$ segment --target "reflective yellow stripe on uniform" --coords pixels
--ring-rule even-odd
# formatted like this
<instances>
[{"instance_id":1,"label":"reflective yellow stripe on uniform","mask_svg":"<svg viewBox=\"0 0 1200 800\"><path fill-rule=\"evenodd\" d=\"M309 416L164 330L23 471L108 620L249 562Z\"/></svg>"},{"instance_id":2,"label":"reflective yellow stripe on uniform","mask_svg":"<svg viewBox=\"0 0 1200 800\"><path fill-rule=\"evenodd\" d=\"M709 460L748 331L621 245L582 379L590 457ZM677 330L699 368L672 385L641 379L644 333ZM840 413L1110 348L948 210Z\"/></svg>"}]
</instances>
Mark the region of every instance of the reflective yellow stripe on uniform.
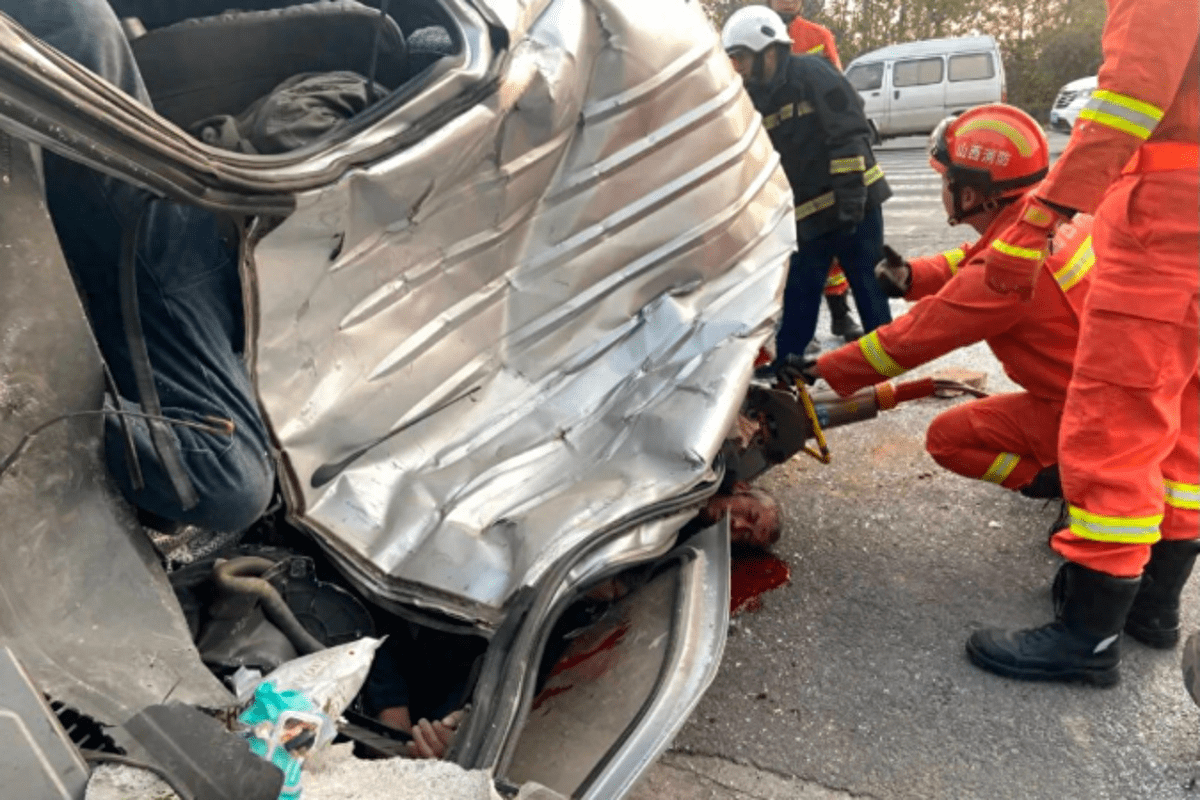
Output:
<instances>
[{"instance_id":1,"label":"reflective yellow stripe on uniform","mask_svg":"<svg viewBox=\"0 0 1200 800\"><path fill-rule=\"evenodd\" d=\"M1164 479L1164 499L1167 505L1184 510L1200 510L1200 485L1190 484Z\"/></svg>"},{"instance_id":2,"label":"reflective yellow stripe on uniform","mask_svg":"<svg viewBox=\"0 0 1200 800\"><path fill-rule=\"evenodd\" d=\"M1079 117L1125 132L1143 140L1147 139L1165 114L1163 110L1135 98L1107 90L1097 90L1081 111Z\"/></svg>"},{"instance_id":3,"label":"reflective yellow stripe on uniform","mask_svg":"<svg viewBox=\"0 0 1200 800\"><path fill-rule=\"evenodd\" d=\"M863 173L863 181L864 185L869 186L884 176L882 168L877 163Z\"/></svg>"},{"instance_id":4,"label":"reflective yellow stripe on uniform","mask_svg":"<svg viewBox=\"0 0 1200 800\"><path fill-rule=\"evenodd\" d=\"M813 107L807 102L801 101L796 103L786 104L771 114L764 116L763 121L764 128L768 131L776 127L782 122L786 121L794 117L799 117L813 112Z\"/></svg>"},{"instance_id":5,"label":"reflective yellow stripe on uniform","mask_svg":"<svg viewBox=\"0 0 1200 800\"><path fill-rule=\"evenodd\" d=\"M800 220L805 218L825 209L833 206L836 202L834 193L831 191L814 198L795 207L795 219Z\"/></svg>"},{"instance_id":6,"label":"reflective yellow stripe on uniform","mask_svg":"<svg viewBox=\"0 0 1200 800\"><path fill-rule=\"evenodd\" d=\"M1066 264L1054 273L1054 277L1064 292L1069 290L1077 284L1091 269L1095 263L1095 255L1092 244L1092 237L1088 236L1080 247Z\"/></svg>"},{"instance_id":7,"label":"reflective yellow stripe on uniform","mask_svg":"<svg viewBox=\"0 0 1200 800\"><path fill-rule=\"evenodd\" d=\"M999 485L1008 478L1020 461L1020 457L1016 454L1001 452L981 478L982 480Z\"/></svg>"},{"instance_id":8,"label":"reflective yellow stripe on uniform","mask_svg":"<svg viewBox=\"0 0 1200 800\"><path fill-rule=\"evenodd\" d=\"M886 352L880 343L877 331L873 331L858 340L859 347L868 363L880 374L886 377L896 377L907 370L893 360Z\"/></svg>"},{"instance_id":9,"label":"reflective yellow stripe on uniform","mask_svg":"<svg viewBox=\"0 0 1200 800\"><path fill-rule=\"evenodd\" d=\"M814 54L824 52L825 48L825 44L819 44L806 51L806 54Z\"/></svg>"},{"instance_id":10,"label":"reflective yellow stripe on uniform","mask_svg":"<svg viewBox=\"0 0 1200 800\"><path fill-rule=\"evenodd\" d=\"M866 168L865 161L865 157L861 156L834 159L830 163L830 174L841 174L851 172L863 172Z\"/></svg>"},{"instance_id":11,"label":"reflective yellow stripe on uniform","mask_svg":"<svg viewBox=\"0 0 1200 800\"><path fill-rule=\"evenodd\" d=\"M1007 255L1032 261L1041 261L1044 256L1044 251L1014 246L997 239L992 242L991 247L1001 253Z\"/></svg>"},{"instance_id":12,"label":"reflective yellow stripe on uniform","mask_svg":"<svg viewBox=\"0 0 1200 800\"><path fill-rule=\"evenodd\" d=\"M1131 517L1109 516L1091 513L1072 505L1069 508L1069 528L1072 533L1081 538L1095 541L1132 544L1153 544L1161 538L1159 529L1163 516L1159 515L1140 517Z\"/></svg>"},{"instance_id":13,"label":"reflective yellow stripe on uniform","mask_svg":"<svg viewBox=\"0 0 1200 800\"><path fill-rule=\"evenodd\" d=\"M952 275L956 274L959 266L964 259L966 255L965 251L961 248L955 248L941 253L942 257L946 260L949 269Z\"/></svg>"},{"instance_id":14,"label":"reflective yellow stripe on uniform","mask_svg":"<svg viewBox=\"0 0 1200 800\"><path fill-rule=\"evenodd\" d=\"M825 283L825 289L835 288L839 286L847 284L848 281L843 271L836 271L829 274Z\"/></svg>"}]
</instances>

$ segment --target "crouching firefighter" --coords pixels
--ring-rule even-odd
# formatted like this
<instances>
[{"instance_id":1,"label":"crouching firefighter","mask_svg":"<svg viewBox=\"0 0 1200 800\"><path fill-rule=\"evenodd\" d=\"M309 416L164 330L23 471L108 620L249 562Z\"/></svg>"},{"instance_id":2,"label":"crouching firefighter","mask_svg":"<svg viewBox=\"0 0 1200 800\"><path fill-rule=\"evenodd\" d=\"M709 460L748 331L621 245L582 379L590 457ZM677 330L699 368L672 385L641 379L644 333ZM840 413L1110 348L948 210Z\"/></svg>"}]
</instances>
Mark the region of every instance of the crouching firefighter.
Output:
<instances>
[{"instance_id":1,"label":"crouching firefighter","mask_svg":"<svg viewBox=\"0 0 1200 800\"><path fill-rule=\"evenodd\" d=\"M1079 318L1094 262L1090 218L1082 216L1058 230L1055 252L1042 266L1034 302L1026 303L1014 295L999 296L984 285L983 256L997 234L1015 219L1021 206L1018 201L1046 176L1049 147L1040 126L1026 113L1009 105L981 105L942 123L929 140L930 165L943 176L943 202L951 224L967 223L982 236L976 241L942 253L906 261L888 247L888 256L876 266L876 275L886 294L918 302L900 318L806 365L808 377L821 376L842 396L891 378L961 347L985 340L1011 379L1025 389L957 406L934 419L927 433L927 451L942 466L961 475L993 483L1037 497L1058 496L1057 439L1079 331Z\"/></svg>"},{"instance_id":2,"label":"crouching firefighter","mask_svg":"<svg viewBox=\"0 0 1200 800\"><path fill-rule=\"evenodd\" d=\"M1089 682L1107 687L1118 682L1122 631L1152 647L1170 648L1179 640L1179 597L1194 565L1200 522L1200 454L1198 448L1197 370L1200 353L1198 254L1200 250L1200 176L1197 141L1200 137L1200 21L1195 4L1167 0L1109 0L1098 83L1065 150L1017 220L996 238L986 258L985 277L995 292L1028 295L1042 290L1032 281L1047 253L1047 234L1077 212L1093 213L1096 262L1081 321L1079 342L1060 432L1059 460L1070 519L1052 538L1052 547L1067 560L1054 583L1056 620L1029 630L977 630L967 642L967 654L977 666L1011 678Z\"/></svg>"},{"instance_id":3,"label":"crouching firefighter","mask_svg":"<svg viewBox=\"0 0 1200 800\"><path fill-rule=\"evenodd\" d=\"M869 331L891 320L887 299L871 275L875 264L882 256L883 220L881 204L892 194L869 146L871 131L856 91L839 71L821 56L790 54L791 41L779 16L767 7L754 5L741 8L732 14L722 30L722 43L767 129L795 197L798 252L793 255L784 296L783 317L776 339L776 367L786 363L789 353L799 357L814 335L823 291L832 262L836 256L851 286L864 330Z\"/></svg>"}]
</instances>

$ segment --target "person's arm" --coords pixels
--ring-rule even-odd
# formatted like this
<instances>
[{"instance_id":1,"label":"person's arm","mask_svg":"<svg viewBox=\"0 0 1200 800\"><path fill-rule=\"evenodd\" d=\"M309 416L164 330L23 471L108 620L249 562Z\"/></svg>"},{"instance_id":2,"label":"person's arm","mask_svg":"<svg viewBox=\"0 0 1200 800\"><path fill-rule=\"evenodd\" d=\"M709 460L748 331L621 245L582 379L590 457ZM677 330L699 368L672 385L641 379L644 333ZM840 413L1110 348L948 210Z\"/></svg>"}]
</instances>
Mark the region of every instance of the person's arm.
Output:
<instances>
[{"instance_id":1,"label":"person's arm","mask_svg":"<svg viewBox=\"0 0 1200 800\"><path fill-rule=\"evenodd\" d=\"M844 76L827 61L818 57L799 57L810 86L814 110L820 121L830 159L830 182L833 189L839 224L847 226L857 225L864 215L867 196L864 174L873 161L869 144L870 128L856 92Z\"/></svg>"},{"instance_id":2,"label":"person's arm","mask_svg":"<svg viewBox=\"0 0 1200 800\"><path fill-rule=\"evenodd\" d=\"M916 301L936 293L957 274L970 245L965 243L960 247L951 249L934 255L919 257L908 261L911 272L911 287L903 298L909 301Z\"/></svg>"},{"instance_id":3,"label":"person's arm","mask_svg":"<svg viewBox=\"0 0 1200 800\"><path fill-rule=\"evenodd\" d=\"M936 294L920 301L904 315L859 339L819 358L816 371L840 395L848 395L866 386L882 382L952 351L1002 333L1018 322L1027 307L1016 296L995 294L985 286L983 270L977 258L971 260Z\"/></svg>"},{"instance_id":4,"label":"person's arm","mask_svg":"<svg viewBox=\"0 0 1200 800\"><path fill-rule=\"evenodd\" d=\"M824 47L824 54L829 61L839 72L843 70L833 35L829 28L821 28Z\"/></svg>"},{"instance_id":5,"label":"person's arm","mask_svg":"<svg viewBox=\"0 0 1200 800\"><path fill-rule=\"evenodd\" d=\"M996 237L986 258L987 285L999 293L1016 293L1026 298L1031 295L1041 264L1048 255L1048 239L1056 225L1080 211L1093 214L1108 188L1141 145L1152 136L1163 117L1172 109L1186 80L1195 80L1188 70L1200 36L1200 19L1195 4L1173 0L1111 0L1102 38L1103 64L1098 75L1098 87L1081 112L1080 119L1063 154L1057 160L1034 196L1026 198L1020 219ZM1195 124L1187 124L1190 139L1194 144ZM1195 116L1194 106L1182 110L1184 116Z\"/></svg>"},{"instance_id":6,"label":"person's arm","mask_svg":"<svg viewBox=\"0 0 1200 800\"><path fill-rule=\"evenodd\" d=\"M1056 205L1088 213L1094 212L1106 190L1139 146L1148 139L1178 94L1200 35L1200 18L1195 3L1176 0L1111 0L1102 39L1103 63L1098 74L1098 86L1080 115L1080 120L1065 149L1038 190L1038 196Z\"/></svg>"}]
</instances>

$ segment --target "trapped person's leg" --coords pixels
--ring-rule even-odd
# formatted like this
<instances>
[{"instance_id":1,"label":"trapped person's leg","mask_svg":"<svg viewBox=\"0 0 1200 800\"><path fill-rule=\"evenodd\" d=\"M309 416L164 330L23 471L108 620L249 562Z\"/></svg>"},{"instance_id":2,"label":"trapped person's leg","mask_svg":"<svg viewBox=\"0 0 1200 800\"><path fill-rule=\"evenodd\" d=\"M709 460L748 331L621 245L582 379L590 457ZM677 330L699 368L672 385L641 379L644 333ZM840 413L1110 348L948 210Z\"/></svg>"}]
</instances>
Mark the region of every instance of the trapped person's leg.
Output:
<instances>
[{"instance_id":1,"label":"trapped person's leg","mask_svg":"<svg viewBox=\"0 0 1200 800\"><path fill-rule=\"evenodd\" d=\"M1062 408L1060 404L1037 398L1025 392L998 395L965 403L937 415L927 430L926 449L939 465L960 475L993 483L1015 490L1026 487L1042 469L1057 462L1057 444Z\"/></svg>"},{"instance_id":2,"label":"trapped person's leg","mask_svg":"<svg viewBox=\"0 0 1200 800\"><path fill-rule=\"evenodd\" d=\"M197 506L185 512L159 460L144 423L131 424L146 488L135 493L130 481L119 422L110 417L107 430L107 458L115 479L130 501L161 516L221 530L246 527L263 512L274 488L274 475L265 431L242 356L242 301L236 260L222 243L213 213L155 198L151 194L48 152L44 158L47 202L65 256L80 286L100 349L113 372L124 408L131 409L140 401L122 321L118 278L123 233L141 224L136 264L141 321L159 398L166 416L198 422L209 416L232 421L233 437L174 427L184 468L201 499ZM144 102L147 98L129 48L111 7L99 0L0 0L0 8L52 45Z\"/></svg>"},{"instance_id":3,"label":"trapped person's leg","mask_svg":"<svg viewBox=\"0 0 1200 800\"><path fill-rule=\"evenodd\" d=\"M881 205L868 205L862 220L851 233L832 234L836 237L835 254L849 281L863 331L868 332L892 320L888 299L874 277L874 267L883 257L883 217Z\"/></svg>"},{"instance_id":4,"label":"trapped person's leg","mask_svg":"<svg viewBox=\"0 0 1200 800\"><path fill-rule=\"evenodd\" d=\"M117 17L106 0L0 0L0 10L34 35L134 97L149 106L149 97Z\"/></svg>"}]
</instances>

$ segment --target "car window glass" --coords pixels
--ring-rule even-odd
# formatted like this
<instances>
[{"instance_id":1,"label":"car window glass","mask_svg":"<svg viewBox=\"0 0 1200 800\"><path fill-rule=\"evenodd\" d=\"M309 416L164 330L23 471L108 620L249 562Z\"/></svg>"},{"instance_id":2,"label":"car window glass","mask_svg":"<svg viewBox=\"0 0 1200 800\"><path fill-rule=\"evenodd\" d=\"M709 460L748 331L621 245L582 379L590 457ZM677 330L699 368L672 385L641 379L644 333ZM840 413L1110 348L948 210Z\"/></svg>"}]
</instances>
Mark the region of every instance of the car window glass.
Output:
<instances>
[{"instance_id":1,"label":"car window glass","mask_svg":"<svg viewBox=\"0 0 1200 800\"><path fill-rule=\"evenodd\" d=\"M988 79L994 76L994 68L991 53L980 53L967 55L951 56L949 60L948 77L950 81L958 81Z\"/></svg>"},{"instance_id":2,"label":"car window glass","mask_svg":"<svg viewBox=\"0 0 1200 800\"><path fill-rule=\"evenodd\" d=\"M937 83L942 80L943 70L943 62L940 57L899 61L895 63L893 84L897 87L913 86Z\"/></svg>"},{"instance_id":3,"label":"car window glass","mask_svg":"<svg viewBox=\"0 0 1200 800\"><path fill-rule=\"evenodd\" d=\"M850 69L847 74L847 79L856 90L861 91L877 90L881 88L883 75L883 66L880 62L876 64L859 65Z\"/></svg>"}]
</instances>

